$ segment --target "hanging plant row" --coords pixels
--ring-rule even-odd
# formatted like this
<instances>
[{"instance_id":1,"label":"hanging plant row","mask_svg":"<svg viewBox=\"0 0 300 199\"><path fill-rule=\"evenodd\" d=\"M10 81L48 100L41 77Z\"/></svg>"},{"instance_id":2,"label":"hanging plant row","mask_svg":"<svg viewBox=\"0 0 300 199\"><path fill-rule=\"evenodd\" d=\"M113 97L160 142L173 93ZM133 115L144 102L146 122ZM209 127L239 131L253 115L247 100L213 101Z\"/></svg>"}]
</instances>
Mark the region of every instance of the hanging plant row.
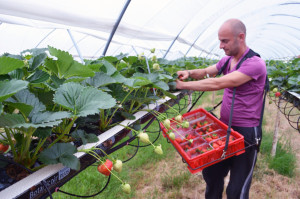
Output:
<instances>
[{"instance_id":1,"label":"hanging plant row","mask_svg":"<svg viewBox=\"0 0 300 199\"><path fill-rule=\"evenodd\" d=\"M105 57L95 60L85 60L85 64L78 63L69 53L49 46L45 49L35 49L27 50L18 55L5 54L0 57L0 142L1 149L0 154L1 161L0 168L5 168L10 160L22 165L30 172L34 172L48 165L61 163L66 167L76 170L80 169L80 161L74 154L80 151L78 147L85 144L99 142L98 136L127 119L135 119L134 114L150 104L164 97L177 98L172 93L174 89L174 81L177 77L176 72L180 70L198 68L197 62L181 60L175 61L163 60L159 62L154 55L149 61L150 68L148 70L145 58L141 56L131 56L121 55L114 57ZM152 144L156 153L162 153L161 148ZM100 165L104 163L102 159L94 154ZM138 133L138 138L144 140L145 134ZM81 151L91 155L93 150ZM128 192L128 186L122 181L123 187L127 187L125 192ZM205 63L201 59L198 65Z\"/></svg>"}]
</instances>

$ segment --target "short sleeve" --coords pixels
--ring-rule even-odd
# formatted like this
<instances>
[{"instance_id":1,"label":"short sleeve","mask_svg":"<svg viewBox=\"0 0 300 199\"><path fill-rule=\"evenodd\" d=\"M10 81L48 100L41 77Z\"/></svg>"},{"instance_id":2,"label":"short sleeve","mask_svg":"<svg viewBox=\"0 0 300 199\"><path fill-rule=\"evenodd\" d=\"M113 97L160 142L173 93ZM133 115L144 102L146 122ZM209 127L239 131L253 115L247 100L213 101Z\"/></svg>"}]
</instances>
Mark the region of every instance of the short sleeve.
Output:
<instances>
[{"instance_id":1,"label":"short sleeve","mask_svg":"<svg viewBox=\"0 0 300 199\"><path fill-rule=\"evenodd\" d=\"M217 70L220 71L221 68L229 58L231 56L226 56L222 58L216 65Z\"/></svg>"},{"instance_id":2,"label":"short sleeve","mask_svg":"<svg viewBox=\"0 0 300 199\"><path fill-rule=\"evenodd\" d=\"M261 74L266 74L266 66L264 61L260 58L256 56L249 58L245 60L241 66L237 71L238 71L256 80L261 76L263 75Z\"/></svg>"}]
</instances>

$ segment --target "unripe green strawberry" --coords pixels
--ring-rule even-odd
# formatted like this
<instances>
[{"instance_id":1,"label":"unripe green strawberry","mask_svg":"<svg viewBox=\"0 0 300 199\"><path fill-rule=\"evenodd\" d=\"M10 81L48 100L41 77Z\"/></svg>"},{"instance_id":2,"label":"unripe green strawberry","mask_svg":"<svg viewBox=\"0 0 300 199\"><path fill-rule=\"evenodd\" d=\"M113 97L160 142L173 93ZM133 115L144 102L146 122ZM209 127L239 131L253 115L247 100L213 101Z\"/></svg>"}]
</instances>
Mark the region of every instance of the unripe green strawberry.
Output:
<instances>
[{"instance_id":1,"label":"unripe green strawberry","mask_svg":"<svg viewBox=\"0 0 300 199\"><path fill-rule=\"evenodd\" d=\"M151 59L154 63L155 62L157 61L157 58L154 54Z\"/></svg>"},{"instance_id":2,"label":"unripe green strawberry","mask_svg":"<svg viewBox=\"0 0 300 199\"><path fill-rule=\"evenodd\" d=\"M272 91L275 93L279 90L275 87L275 89L274 87Z\"/></svg>"},{"instance_id":3,"label":"unripe green strawberry","mask_svg":"<svg viewBox=\"0 0 300 199\"><path fill-rule=\"evenodd\" d=\"M130 194L131 190L131 186L127 183L121 185L123 192L127 193L125 194Z\"/></svg>"},{"instance_id":4,"label":"unripe green strawberry","mask_svg":"<svg viewBox=\"0 0 300 199\"><path fill-rule=\"evenodd\" d=\"M182 124L182 128L189 128L189 122L188 121L184 121Z\"/></svg>"},{"instance_id":5,"label":"unripe green strawberry","mask_svg":"<svg viewBox=\"0 0 300 199\"><path fill-rule=\"evenodd\" d=\"M160 70L160 67L158 63L154 63L153 65L153 69L156 70Z\"/></svg>"},{"instance_id":6,"label":"unripe green strawberry","mask_svg":"<svg viewBox=\"0 0 300 199\"><path fill-rule=\"evenodd\" d=\"M149 50L151 51L149 52L154 53L155 52L155 48L153 48Z\"/></svg>"},{"instance_id":7,"label":"unripe green strawberry","mask_svg":"<svg viewBox=\"0 0 300 199\"><path fill-rule=\"evenodd\" d=\"M175 118L176 121L180 123L183 121L182 115L177 115Z\"/></svg>"},{"instance_id":8,"label":"unripe green strawberry","mask_svg":"<svg viewBox=\"0 0 300 199\"><path fill-rule=\"evenodd\" d=\"M122 161L120 160L116 160L113 166L113 169L118 172L120 173L122 170Z\"/></svg>"},{"instance_id":9,"label":"unripe green strawberry","mask_svg":"<svg viewBox=\"0 0 300 199\"><path fill-rule=\"evenodd\" d=\"M140 60L144 60L144 56L143 58L144 54L145 53L142 53L138 55L138 59Z\"/></svg>"},{"instance_id":10,"label":"unripe green strawberry","mask_svg":"<svg viewBox=\"0 0 300 199\"><path fill-rule=\"evenodd\" d=\"M167 129L171 128L170 127L170 120L169 119L165 119L163 122L163 126Z\"/></svg>"},{"instance_id":11,"label":"unripe green strawberry","mask_svg":"<svg viewBox=\"0 0 300 199\"><path fill-rule=\"evenodd\" d=\"M163 153L161 146L161 144L159 144L159 145L154 147L154 152L160 155L164 154Z\"/></svg>"},{"instance_id":12,"label":"unripe green strawberry","mask_svg":"<svg viewBox=\"0 0 300 199\"><path fill-rule=\"evenodd\" d=\"M140 141L144 143L149 144L150 142L148 134L143 132L144 131L140 131L140 133L136 136L138 136Z\"/></svg>"},{"instance_id":13,"label":"unripe green strawberry","mask_svg":"<svg viewBox=\"0 0 300 199\"><path fill-rule=\"evenodd\" d=\"M172 131L169 135L169 137L171 140L175 140L175 135Z\"/></svg>"}]
</instances>

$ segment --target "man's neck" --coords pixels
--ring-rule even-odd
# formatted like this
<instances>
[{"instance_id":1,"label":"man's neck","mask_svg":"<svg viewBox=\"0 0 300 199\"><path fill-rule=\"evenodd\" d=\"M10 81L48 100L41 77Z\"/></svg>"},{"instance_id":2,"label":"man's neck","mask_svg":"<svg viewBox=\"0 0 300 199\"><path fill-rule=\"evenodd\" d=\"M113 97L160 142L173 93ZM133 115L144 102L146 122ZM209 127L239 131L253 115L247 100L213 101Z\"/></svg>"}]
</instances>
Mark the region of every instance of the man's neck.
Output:
<instances>
[{"instance_id":1,"label":"man's neck","mask_svg":"<svg viewBox=\"0 0 300 199\"><path fill-rule=\"evenodd\" d=\"M242 46L239 52L236 56L233 56L234 60L236 61L240 60L240 58L244 55L245 51L249 48L245 45L243 46Z\"/></svg>"}]
</instances>

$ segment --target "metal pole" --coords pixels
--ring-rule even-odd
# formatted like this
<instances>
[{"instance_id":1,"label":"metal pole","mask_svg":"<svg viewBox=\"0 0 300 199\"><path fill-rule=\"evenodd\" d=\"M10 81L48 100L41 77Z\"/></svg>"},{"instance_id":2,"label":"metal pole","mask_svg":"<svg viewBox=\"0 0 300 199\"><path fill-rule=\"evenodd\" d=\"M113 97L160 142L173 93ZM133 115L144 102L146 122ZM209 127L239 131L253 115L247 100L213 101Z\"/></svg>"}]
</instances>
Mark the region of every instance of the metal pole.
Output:
<instances>
[{"instance_id":1,"label":"metal pole","mask_svg":"<svg viewBox=\"0 0 300 199\"><path fill-rule=\"evenodd\" d=\"M56 29L54 29L50 31L41 41L37 44L35 48L37 48L49 35L53 33Z\"/></svg>"},{"instance_id":2,"label":"metal pole","mask_svg":"<svg viewBox=\"0 0 300 199\"><path fill-rule=\"evenodd\" d=\"M76 49L82 63L83 65L84 63L84 61L81 53L79 47L78 47L76 42L75 41L71 32L68 28L67 30L72 41Z\"/></svg>"},{"instance_id":3,"label":"metal pole","mask_svg":"<svg viewBox=\"0 0 300 199\"><path fill-rule=\"evenodd\" d=\"M181 33L185 28L187 26L184 26L174 39L166 52L163 57L164 59L175 42L178 38Z\"/></svg>"},{"instance_id":4,"label":"metal pole","mask_svg":"<svg viewBox=\"0 0 300 199\"><path fill-rule=\"evenodd\" d=\"M113 36L114 36L115 33L117 28L118 28L120 22L128 6L131 1L132 0L127 0L127 1L120 14L120 15L117 20L110 35L105 47L104 52L103 50L102 56L105 56L106 53L111 41Z\"/></svg>"}]
</instances>

